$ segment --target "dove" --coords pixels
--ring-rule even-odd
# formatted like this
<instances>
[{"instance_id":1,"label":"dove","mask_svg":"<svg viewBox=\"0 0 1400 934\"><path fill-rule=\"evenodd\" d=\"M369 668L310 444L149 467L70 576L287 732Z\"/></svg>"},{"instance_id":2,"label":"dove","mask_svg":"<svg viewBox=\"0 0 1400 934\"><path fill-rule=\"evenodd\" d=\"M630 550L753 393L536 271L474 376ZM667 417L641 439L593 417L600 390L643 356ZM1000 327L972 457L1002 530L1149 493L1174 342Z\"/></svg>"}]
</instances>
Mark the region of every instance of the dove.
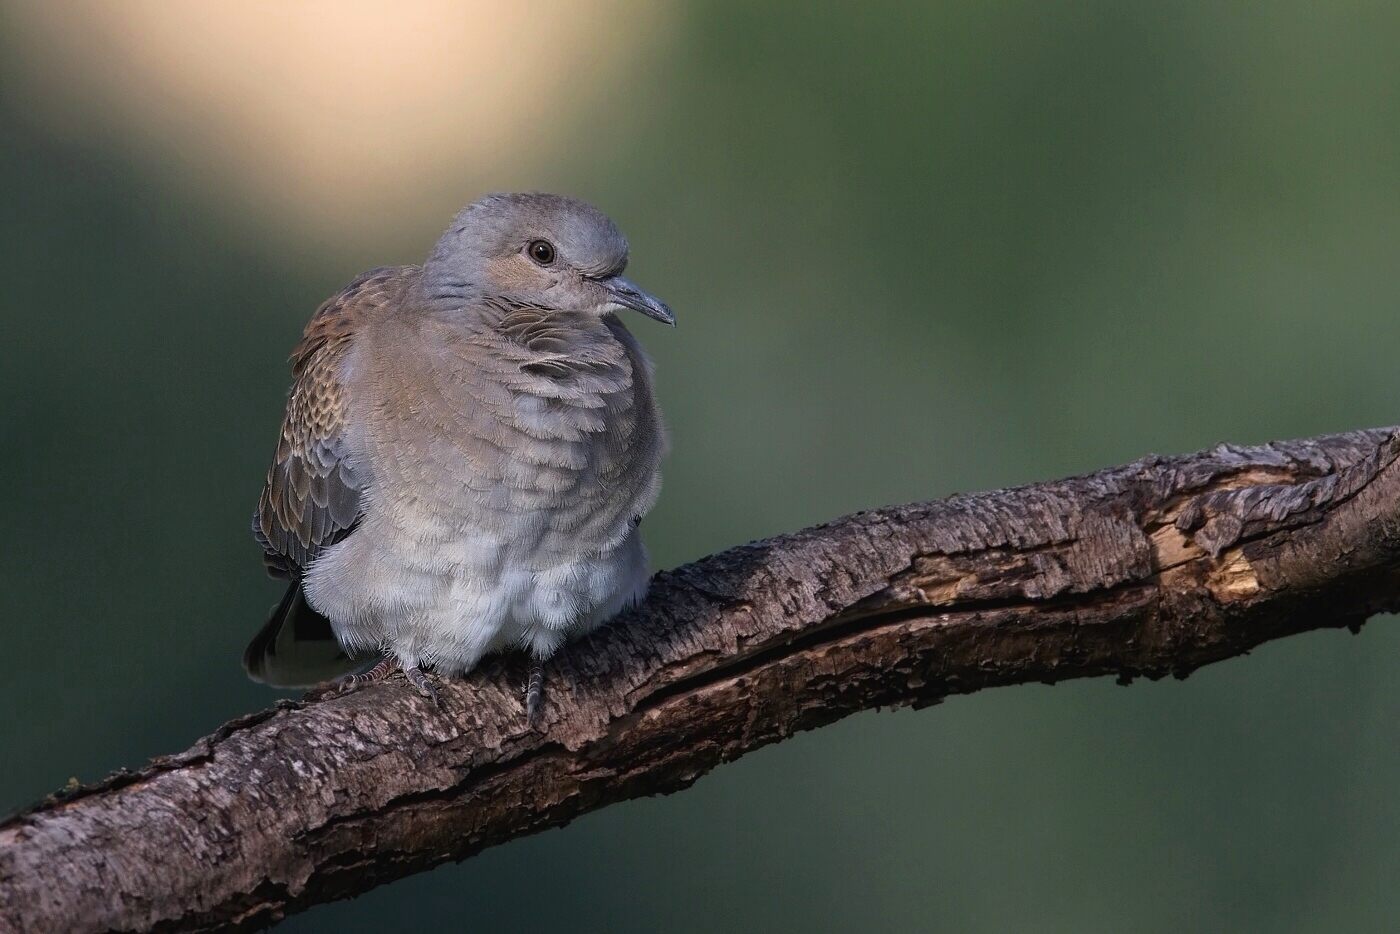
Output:
<instances>
[{"instance_id":1,"label":"dove","mask_svg":"<svg viewBox=\"0 0 1400 934\"><path fill-rule=\"evenodd\" d=\"M650 574L639 524L657 500L667 436L654 392L652 363L621 317L631 311L674 326L672 310L623 276L630 255L627 241L612 220L585 202L552 193L490 194L462 209L421 266L384 267L361 275L317 309L291 359L293 380L274 457L252 522L269 574L289 581L287 593L243 657L249 675L273 685L301 685L336 672L342 689L353 689L399 672L434 701L439 691L426 672L450 678L470 671L486 656L520 648L532 658L525 708L532 723L543 701L542 664L568 640L586 634L644 598Z\"/></svg>"}]
</instances>

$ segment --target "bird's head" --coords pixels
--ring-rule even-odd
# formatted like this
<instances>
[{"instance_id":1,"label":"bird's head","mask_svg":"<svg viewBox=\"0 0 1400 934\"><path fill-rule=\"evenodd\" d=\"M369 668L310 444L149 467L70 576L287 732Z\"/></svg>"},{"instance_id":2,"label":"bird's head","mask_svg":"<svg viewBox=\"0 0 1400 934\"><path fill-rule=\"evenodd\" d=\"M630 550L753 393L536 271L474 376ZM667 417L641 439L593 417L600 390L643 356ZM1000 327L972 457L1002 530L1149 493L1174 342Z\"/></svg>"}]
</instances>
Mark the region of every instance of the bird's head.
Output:
<instances>
[{"instance_id":1,"label":"bird's head","mask_svg":"<svg viewBox=\"0 0 1400 934\"><path fill-rule=\"evenodd\" d=\"M498 297L561 311L582 311L605 315L629 308L670 325L676 321L668 306L621 276L628 262L628 243L611 219L585 202L552 193L489 194L463 209L439 241L423 268L424 284L429 294L446 298Z\"/></svg>"}]
</instances>

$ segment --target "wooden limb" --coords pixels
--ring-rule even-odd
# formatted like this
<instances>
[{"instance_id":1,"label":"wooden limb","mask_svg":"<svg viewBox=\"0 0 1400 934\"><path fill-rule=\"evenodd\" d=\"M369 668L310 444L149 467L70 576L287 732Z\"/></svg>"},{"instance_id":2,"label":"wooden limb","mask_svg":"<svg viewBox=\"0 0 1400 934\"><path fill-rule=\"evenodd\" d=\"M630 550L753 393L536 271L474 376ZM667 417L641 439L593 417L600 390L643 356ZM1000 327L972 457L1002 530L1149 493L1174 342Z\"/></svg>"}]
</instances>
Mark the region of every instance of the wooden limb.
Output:
<instances>
[{"instance_id":1,"label":"wooden limb","mask_svg":"<svg viewBox=\"0 0 1400 934\"><path fill-rule=\"evenodd\" d=\"M787 736L874 706L923 705L990 686L1100 675L1178 677L1271 639L1318 627L1358 627L1371 614L1400 607L1400 438L1389 428L1250 448L1224 446L1186 457L1153 457L1081 478L861 513L793 534L739 547L657 576L645 605L569 650L577 690L548 691L537 731L527 724L517 680L498 672L443 686L440 708L398 679L344 696L278 706L227 724L188 751L56 796L0 824L0 931L221 931L257 929L295 912L569 820L615 801L683 789L716 765Z\"/></svg>"}]
</instances>

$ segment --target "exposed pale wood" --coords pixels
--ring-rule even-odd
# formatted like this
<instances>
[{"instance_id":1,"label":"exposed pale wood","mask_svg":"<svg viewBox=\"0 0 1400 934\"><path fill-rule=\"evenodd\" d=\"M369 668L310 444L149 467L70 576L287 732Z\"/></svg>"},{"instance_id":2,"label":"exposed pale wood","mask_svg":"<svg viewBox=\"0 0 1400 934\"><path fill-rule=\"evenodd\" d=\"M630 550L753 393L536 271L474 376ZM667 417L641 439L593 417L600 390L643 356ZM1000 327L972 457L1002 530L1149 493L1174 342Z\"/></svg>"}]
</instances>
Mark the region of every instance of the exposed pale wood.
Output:
<instances>
[{"instance_id":1,"label":"exposed pale wood","mask_svg":"<svg viewBox=\"0 0 1400 934\"><path fill-rule=\"evenodd\" d=\"M1239 654L1266 640L1318 627L1358 627L1369 615L1400 606L1400 442L1389 428L1250 448L1225 446L1185 457L1153 457L1081 478L861 513L787 536L745 545L658 576L646 605L568 651L578 694L555 665L541 733L528 730L518 696L518 674L481 675L446 686L441 710L398 681L334 699L278 706L228 724L186 752L51 798L0 825L0 931L249 930L296 911L552 826L615 801L684 788L714 766L784 737L877 705L922 705L989 686L1099 675L1162 677Z\"/></svg>"}]
</instances>

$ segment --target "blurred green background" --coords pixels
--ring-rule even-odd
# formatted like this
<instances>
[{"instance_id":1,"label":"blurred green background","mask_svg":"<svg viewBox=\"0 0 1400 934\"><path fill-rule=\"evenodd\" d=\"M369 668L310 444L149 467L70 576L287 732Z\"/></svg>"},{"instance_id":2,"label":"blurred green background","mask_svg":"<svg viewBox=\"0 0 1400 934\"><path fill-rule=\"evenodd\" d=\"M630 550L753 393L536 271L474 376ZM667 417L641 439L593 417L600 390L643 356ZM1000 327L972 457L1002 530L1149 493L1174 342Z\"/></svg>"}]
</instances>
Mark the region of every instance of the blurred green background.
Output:
<instances>
[{"instance_id":1,"label":"blurred green background","mask_svg":"<svg viewBox=\"0 0 1400 934\"><path fill-rule=\"evenodd\" d=\"M268 705L276 695L244 679L239 653L276 597L247 528L281 414L289 352L315 305L365 267L420 259L454 210L487 188L560 189L595 201L633 242L633 278L677 309L679 329L629 322L654 355L674 446L647 536L658 567L863 508L1051 478L1158 453L1391 424L1400 410L1400 5L1387 2L979 2L826 4L728 1L668 7L665 31L620 80L518 167L440 183L435 214L344 241L303 231L216 174L171 169L202 162L189 139L124 131L121 112L47 119L79 92L36 83L18 61L37 57L18 13L0 21L0 345L0 610L6 674L0 685L0 809L188 745L229 717ZM991 691L922 711L861 715L748 756L673 797L633 802L288 921L280 930L849 931L1372 931L1400 929L1400 635L1386 618L1361 632L1305 634L1177 681L1117 687L1107 680Z\"/></svg>"}]
</instances>

